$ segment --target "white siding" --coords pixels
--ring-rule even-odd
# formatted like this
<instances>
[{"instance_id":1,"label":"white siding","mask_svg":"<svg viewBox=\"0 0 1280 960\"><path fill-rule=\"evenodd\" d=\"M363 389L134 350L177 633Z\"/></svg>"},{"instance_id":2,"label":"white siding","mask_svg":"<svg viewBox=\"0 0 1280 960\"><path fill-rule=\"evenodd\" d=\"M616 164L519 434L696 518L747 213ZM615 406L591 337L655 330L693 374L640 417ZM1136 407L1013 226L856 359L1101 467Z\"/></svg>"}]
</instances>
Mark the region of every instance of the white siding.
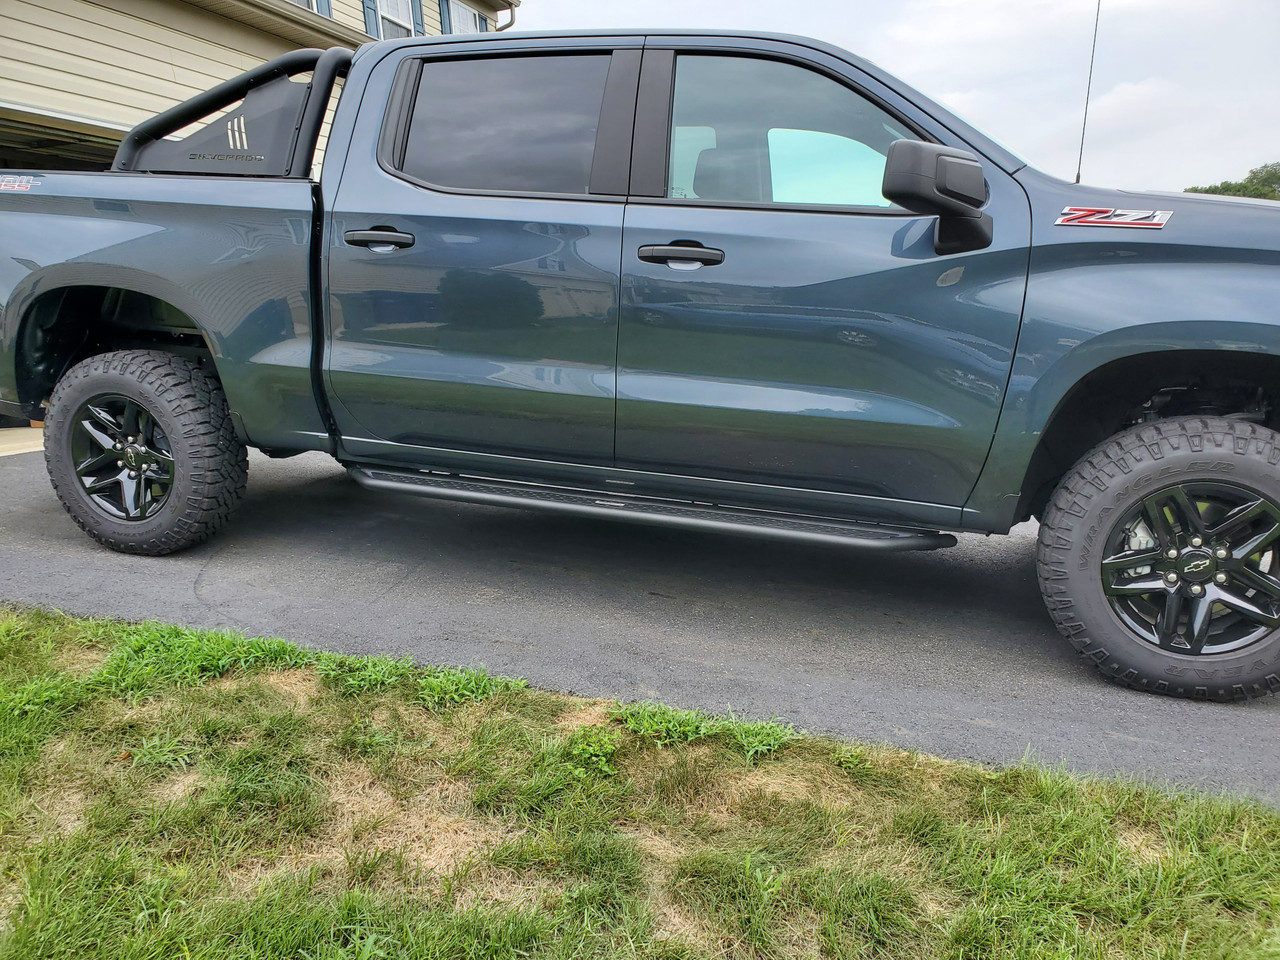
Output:
<instances>
[{"instance_id":1,"label":"white siding","mask_svg":"<svg viewBox=\"0 0 1280 960\"><path fill-rule=\"evenodd\" d=\"M107 0L111 6L79 0L3 0L6 11L4 32L0 39L0 101L31 107L34 113L48 111L80 117L123 129L297 45L188 5L160 0Z\"/></svg>"}]
</instances>

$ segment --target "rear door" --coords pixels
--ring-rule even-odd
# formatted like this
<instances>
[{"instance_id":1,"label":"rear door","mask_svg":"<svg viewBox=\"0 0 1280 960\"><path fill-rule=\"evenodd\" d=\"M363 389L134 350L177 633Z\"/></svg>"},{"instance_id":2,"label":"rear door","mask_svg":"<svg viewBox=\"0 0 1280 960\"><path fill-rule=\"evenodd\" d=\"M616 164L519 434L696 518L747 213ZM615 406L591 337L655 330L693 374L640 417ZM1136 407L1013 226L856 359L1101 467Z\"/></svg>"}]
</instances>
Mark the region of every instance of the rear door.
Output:
<instances>
[{"instance_id":1,"label":"rear door","mask_svg":"<svg viewBox=\"0 0 1280 960\"><path fill-rule=\"evenodd\" d=\"M450 465L471 454L608 465L612 463L621 235L641 40L594 39L549 52L521 41L434 45L373 68L332 212L329 270L330 344L327 371L334 408L349 453Z\"/></svg>"},{"instance_id":2,"label":"rear door","mask_svg":"<svg viewBox=\"0 0 1280 960\"><path fill-rule=\"evenodd\" d=\"M965 501L987 454L1007 380L1019 322L1028 257L1029 212L1021 187L993 164L985 162L996 241L986 250L942 257L933 250L934 219L910 214L885 200L880 190L888 145L902 137L965 145L848 64L783 43L732 46L731 42L653 37L645 52L632 183L623 248L623 307L620 333L617 462L623 467L760 484L753 498L794 502L790 487L851 494L867 512L943 523ZM929 515L904 502L946 506Z\"/></svg>"}]
</instances>

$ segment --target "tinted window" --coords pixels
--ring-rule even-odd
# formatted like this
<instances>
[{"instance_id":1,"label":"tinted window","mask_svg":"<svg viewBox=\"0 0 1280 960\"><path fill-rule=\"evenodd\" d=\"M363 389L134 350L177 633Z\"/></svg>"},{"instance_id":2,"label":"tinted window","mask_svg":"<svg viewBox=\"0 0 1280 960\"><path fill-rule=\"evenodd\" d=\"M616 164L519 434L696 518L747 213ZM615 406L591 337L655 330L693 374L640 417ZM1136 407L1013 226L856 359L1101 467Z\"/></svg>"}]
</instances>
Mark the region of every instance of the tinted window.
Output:
<instances>
[{"instance_id":1,"label":"tinted window","mask_svg":"<svg viewBox=\"0 0 1280 960\"><path fill-rule=\"evenodd\" d=\"M881 192L886 153L894 139L917 139L896 119L848 87L811 70L778 61L730 57L684 56L677 59L668 196L730 202L761 202L889 207Z\"/></svg>"},{"instance_id":2,"label":"tinted window","mask_svg":"<svg viewBox=\"0 0 1280 960\"><path fill-rule=\"evenodd\" d=\"M564 194L587 194L599 116L610 62L608 55L478 59L425 63L410 125L403 171L429 183L452 188Z\"/></svg>"}]
</instances>

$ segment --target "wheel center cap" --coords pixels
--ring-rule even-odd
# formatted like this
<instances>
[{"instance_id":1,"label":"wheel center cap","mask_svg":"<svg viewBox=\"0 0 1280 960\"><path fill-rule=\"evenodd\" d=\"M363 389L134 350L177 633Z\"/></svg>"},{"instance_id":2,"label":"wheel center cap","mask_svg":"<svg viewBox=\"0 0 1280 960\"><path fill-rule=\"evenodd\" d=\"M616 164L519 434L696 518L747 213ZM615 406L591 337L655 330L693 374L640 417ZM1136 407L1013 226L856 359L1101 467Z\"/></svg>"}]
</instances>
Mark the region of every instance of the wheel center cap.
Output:
<instances>
[{"instance_id":1,"label":"wheel center cap","mask_svg":"<svg viewBox=\"0 0 1280 960\"><path fill-rule=\"evenodd\" d=\"M137 447L133 445L129 445L124 450L122 454L122 458L126 466L131 469L136 469L142 464L143 460L142 454Z\"/></svg>"},{"instance_id":2,"label":"wheel center cap","mask_svg":"<svg viewBox=\"0 0 1280 960\"><path fill-rule=\"evenodd\" d=\"M1191 550L1183 554L1179 559L1178 564L1181 577L1186 581L1198 583L1206 582L1212 578L1216 566L1213 557L1208 551L1198 550Z\"/></svg>"}]
</instances>

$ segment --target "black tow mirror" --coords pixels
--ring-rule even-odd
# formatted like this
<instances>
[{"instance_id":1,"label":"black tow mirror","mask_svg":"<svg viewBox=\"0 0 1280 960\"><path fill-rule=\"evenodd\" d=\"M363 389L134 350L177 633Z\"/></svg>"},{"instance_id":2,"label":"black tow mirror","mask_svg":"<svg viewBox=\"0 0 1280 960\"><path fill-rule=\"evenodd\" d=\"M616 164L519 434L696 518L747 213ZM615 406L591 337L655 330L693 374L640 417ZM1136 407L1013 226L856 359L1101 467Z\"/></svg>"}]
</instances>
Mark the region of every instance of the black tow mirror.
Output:
<instances>
[{"instance_id":1,"label":"black tow mirror","mask_svg":"<svg viewBox=\"0 0 1280 960\"><path fill-rule=\"evenodd\" d=\"M899 139L891 144L888 152L882 187L883 197L912 212L939 217L935 231L935 249L940 254L951 254L986 248L991 244L993 236L993 219L981 209L987 203L988 191L981 164L975 155L967 151L914 140Z\"/></svg>"}]
</instances>

